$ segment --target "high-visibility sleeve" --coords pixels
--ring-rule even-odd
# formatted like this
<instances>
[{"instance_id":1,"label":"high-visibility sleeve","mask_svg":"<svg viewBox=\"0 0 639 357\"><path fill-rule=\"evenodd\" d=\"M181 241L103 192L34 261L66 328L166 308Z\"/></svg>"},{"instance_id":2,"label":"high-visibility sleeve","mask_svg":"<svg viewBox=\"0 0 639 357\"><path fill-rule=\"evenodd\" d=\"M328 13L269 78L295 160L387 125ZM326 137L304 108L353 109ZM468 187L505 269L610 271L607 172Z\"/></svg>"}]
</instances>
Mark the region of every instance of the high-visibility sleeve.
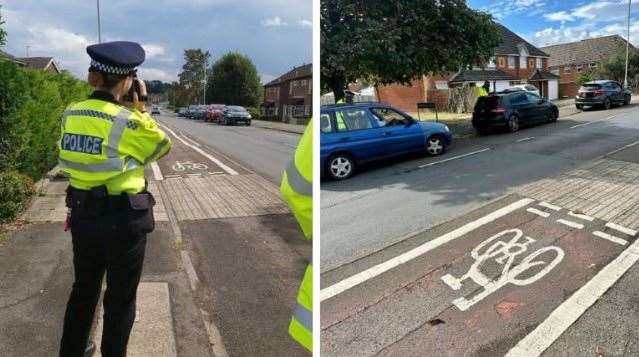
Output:
<instances>
[{"instance_id":1,"label":"high-visibility sleeve","mask_svg":"<svg viewBox=\"0 0 639 357\"><path fill-rule=\"evenodd\" d=\"M309 239L312 237L312 217L313 213L312 186L312 119L300 140L293 158L287 167L283 175L280 189L283 198L288 204L293 214L297 220L306 238Z\"/></svg>"},{"instance_id":2,"label":"high-visibility sleeve","mask_svg":"<svg viewBox=\"0 0 639 357\"><path fill-rule=\"evenodd\" d=\"M122 140L120 144L120 151L128 154L134 158L140 163L145 164L158 160L169 152L172 146L172 143L168 135L162 130L151 116L146 113L141 113L135 110L129 119L127 126L124 132Z\"/></svg>"}]
</instances>

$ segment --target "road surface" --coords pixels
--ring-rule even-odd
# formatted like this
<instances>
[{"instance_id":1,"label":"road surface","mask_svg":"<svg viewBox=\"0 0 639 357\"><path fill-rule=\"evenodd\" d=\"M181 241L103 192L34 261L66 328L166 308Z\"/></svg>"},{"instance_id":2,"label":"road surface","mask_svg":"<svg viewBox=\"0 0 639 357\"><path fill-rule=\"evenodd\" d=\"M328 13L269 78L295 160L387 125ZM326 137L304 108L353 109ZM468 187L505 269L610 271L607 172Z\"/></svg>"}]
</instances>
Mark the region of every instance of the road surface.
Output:
<instances>
[{"instance_id":1,"label":"road surface","mask_svg":"<svg viewBox=\"0 0 639 357\"><path fill-rule=\"evenodd\" d=\"M608 111L593 111L562 118L557 123L523 130L515 134L492 135L459 142L447 155L437 158L414 157L374 166L345 182L330 182L322 186L322 209L321 350L323 356L424 356L577 356L588 355L639 356L639 311L637 307L639 244L639 125L639 108L637 104ZM427 166L420 166L471 153L471 155Z\"/></svg>"}]
</instances>

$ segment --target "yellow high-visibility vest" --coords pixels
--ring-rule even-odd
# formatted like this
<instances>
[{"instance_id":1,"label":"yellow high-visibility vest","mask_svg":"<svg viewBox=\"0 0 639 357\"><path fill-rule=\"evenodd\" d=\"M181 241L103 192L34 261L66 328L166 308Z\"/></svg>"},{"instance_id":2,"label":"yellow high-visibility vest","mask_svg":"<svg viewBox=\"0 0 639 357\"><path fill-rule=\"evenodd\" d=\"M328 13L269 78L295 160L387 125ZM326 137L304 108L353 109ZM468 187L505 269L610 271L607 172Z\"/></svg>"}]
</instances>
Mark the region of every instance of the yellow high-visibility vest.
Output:
<instances>
[{"instance_id":1,"label":"yellow high-visibility vest","mask_svg":"<svg viewBox=\"0 0 639 357\"><path fill-rule=\"evenodd\" d=\"M307 239L312 239L312 165L313 161L312 148L312 119L304 133L299 143L294 156L283 175L281 185L281 192L282 196L289 206ZM289 327L289 334L298 342L312 352L312 267L310 264L306 269L302 283L298 293L296 306Z\"/></svg>"},{"instance_id":2,"label":"yellow high-visibility vest","mask_svg":"<svg viewBox=\"0 0 639 357\"><path fill-rule=\"evenodd\" d=\"M63 171L70 175L70 185L75 188L87 190L105 184L109 195L118 195L123 192L138 193L145 188L144 165L156 160L168 153L172 145L169 138L149 115L136 110L132 111L124 107L104 100L90 99L70 105L64 112L61 125L61 137L58 143L59 151L59 163Z\"/></svg>"}]
</instances>

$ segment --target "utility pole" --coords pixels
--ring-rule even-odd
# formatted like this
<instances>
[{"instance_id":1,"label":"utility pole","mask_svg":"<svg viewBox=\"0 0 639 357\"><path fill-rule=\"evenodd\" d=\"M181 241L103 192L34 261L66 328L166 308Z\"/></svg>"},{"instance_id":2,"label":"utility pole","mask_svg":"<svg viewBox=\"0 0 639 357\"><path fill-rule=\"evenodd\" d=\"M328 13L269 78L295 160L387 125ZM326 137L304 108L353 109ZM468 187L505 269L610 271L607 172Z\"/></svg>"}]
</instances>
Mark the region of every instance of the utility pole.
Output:
<instances>
[{"instance_id":1,"label":"utility pole","mask_svg":"<svg viewBox=\"0 0 639 357\"><path fill-rule=\"evenodd\" d=\"M204 73L203 86L203 104L206 105L206 88L207 82L206 71L207 63L206 54L205 52L203 59L203 69Z\"/></svg>"},{"instance_id":2,"label":"utility pole","mask_svg":"<svg viewBox=\"0 0 639 357\"><path fill-rule=\"evenodd\" d=\"M26 57L29 57L29 50L31 46L29 45L24 46L26 47Z\"/></svg>"},{"instance_id":3,"label":"utility pole","mask_svg":"<svg viewBox=\"0 0 639 357\"><path fill-rule=\"evenodd\" d=\"M98 43L101 43L101 28L100 9L100 0L97 0L97 10L98 36Z\"/></svg>"},{"instance_id":4,"label":"utility pole","mask_svg":"<svg viewBox=\"0 0 639 357\"><path fill-rule=\"evenodd\" d=\"M627 30L626 57L625 68L624 87L628 89L628 76L629 56L629 52L630 30L630 26L631 6L632 0L628 0L628 11L627 26Z\"/></svg>"}]
</instances>

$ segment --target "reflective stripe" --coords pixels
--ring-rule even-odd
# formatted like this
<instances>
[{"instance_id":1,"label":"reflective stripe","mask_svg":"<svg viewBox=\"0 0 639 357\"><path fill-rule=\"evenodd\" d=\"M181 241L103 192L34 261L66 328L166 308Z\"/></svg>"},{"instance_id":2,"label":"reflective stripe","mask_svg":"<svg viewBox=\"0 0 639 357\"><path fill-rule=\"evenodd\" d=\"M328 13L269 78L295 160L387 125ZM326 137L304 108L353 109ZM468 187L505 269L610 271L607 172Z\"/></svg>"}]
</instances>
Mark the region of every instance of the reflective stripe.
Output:
<instances>
[{"instance_id":1,"label":"reflective stripe","mask_svg":"<svg viewBox=\"0 0 639 357\"><path fill-rule=\"evenodd\" d=\"M110 131L109 136L107 151L107 157L111 158L118 157L118 149L122 135L124 130L127 126L127 119L131 114L131 112L123 108L122 108L113 121L113 124Z\"/></svg>"},{"instance_id":2,"label":"reflective stripe","mask_svg":"<svg viewBox=\"0 0 639 357\"><path fill-rule=\"evenodd\" d=\"M149 156L145 161L144 164L148 164L155 156L159 154L164 147L170 142L166 136L164 139L157 144L155 149Z\"/></svg>"},{"instance_id":3,"label":"reflective stripe","mask_svg":"<svg viewBox=\"0 0 639 357\"><path fill-rule=\"evenodd\" d=\"M66 110L63 114L65 117L70 116L87 116L110 121L114 121L116 117L106 113L98 111L81 109L83 110Z\"/></svg>"},{"instance_id":4,"label":"reflective stripe","mask_svg":"<svg viewBox=\"0 0 639 357\"><path fill-rule=\"evenodd\" d=\"M123 172L124 171L132 170L133 169L144 166L143 164L133 157L130 156L126 158Z\"/></svg>"},{"instance_id":5,"label":"reflective stripe","mask_svg":"<svg viewBox=\"0 0 639 357\"><path fill-rule=\"evenodd\" d=\"M289 163L287 167L286 172L289 184L293 190L299 194L307 196L312 196L312 183L305 179L302 175L298 170L295 164L295 159L292 159Z\"/></svg>"},{"instance_id":6,"label":"reflective stripe","mask_svg":"<svg viewBox=\"0 0 639 357\"><path fill-rule=\"evenodd\" d=\"M81 171L90 172L107 172L116 171L121 172L123 168L124 164L122 159L118 158L109 158L105 161L100 163L92 164L86 164L78 163L63 159L59 159L59 163L62 168L68 168Z\"/></svg>"},{"instance_id":7,"label":"reflective stripe","mask_svg":"<svg viewBox=\"0 0 639 357\"><path fill-rule=\"evenodd\" d=\"M305 328L309 331L312 332L312 311L309 310L302 305L298 303L297 304L294 313L294 318Z\"/></svg>"}]
</instances>

